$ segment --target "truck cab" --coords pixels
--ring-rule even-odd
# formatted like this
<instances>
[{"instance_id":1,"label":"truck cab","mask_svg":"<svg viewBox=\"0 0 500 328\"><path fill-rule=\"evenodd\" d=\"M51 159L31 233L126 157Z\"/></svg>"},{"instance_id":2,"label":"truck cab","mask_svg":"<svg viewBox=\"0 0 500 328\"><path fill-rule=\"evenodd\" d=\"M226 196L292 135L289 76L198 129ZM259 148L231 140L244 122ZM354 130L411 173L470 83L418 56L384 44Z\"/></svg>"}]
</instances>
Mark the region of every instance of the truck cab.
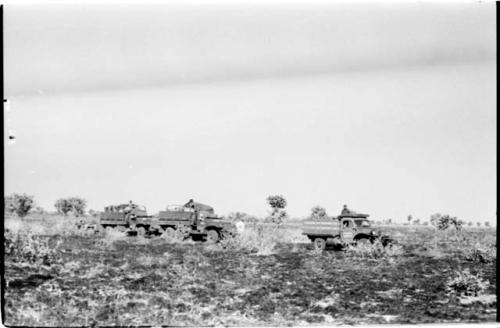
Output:
<instances>
[{"instance_id":1,"label":"truck cab","mask_svg":"<svg viewBox=\"0 0 500 328\"><path fill-rule=\"evenodd\" d=\"M328 244L340 246L344 246L350 244L373 243L377 239L381 237L383 241L387 240L386 236L379 236L373 229L368 219L369 215L355 212L347 209L345 205L341 214L335 217L330 217L326 220L319 221L311 220L305 221L302 230L302 234L306 235L313 243L314 247L319 250L325 249Z\"/></svg>"},{"instance_id":2,"label":"truck cab","mask_svg":"<svg viewBox=\"0 0 500 328\"><path fill-rule=\"evenodd\" d=\"M370 221L365 218L340 218L341 233L341 237L343 241L347 243L351 243L363 236L370 236L372 233L371 225Z\"/></svg>"}]
</instances>

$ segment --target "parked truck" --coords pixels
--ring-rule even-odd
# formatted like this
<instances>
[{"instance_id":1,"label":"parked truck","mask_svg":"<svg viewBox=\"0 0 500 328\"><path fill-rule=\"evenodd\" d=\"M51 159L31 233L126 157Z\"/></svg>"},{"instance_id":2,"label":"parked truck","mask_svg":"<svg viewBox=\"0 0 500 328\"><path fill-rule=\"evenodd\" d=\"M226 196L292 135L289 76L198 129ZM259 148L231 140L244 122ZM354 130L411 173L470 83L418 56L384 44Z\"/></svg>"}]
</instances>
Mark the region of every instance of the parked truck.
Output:
<instances>
[{"instance_id":1,"label":"parked truck","mask_svg":"<svg viewBox=\"0 0 500 328\"><path fill-rule=\"evenodd\" d=\"M131 200L128 204L112 205L106 206L103 212L100 213L100 226L105 229L116 229L121 231L132 230L137 231L138 234L144 234L149 230L153 223L153 217L147 215L147 211L145 207L134 203Z\"/></svg>"},{"instance_id":2,"label":"parked truck","mask_svg":"<svg viewBox=\"0 0 500 328\"><path fill-rule=\"evenodd\" d=\"M331 245L341 247L351 244L373 243L377 240L380 240L384 246L388 245L392 240L388 235L383 235L372 228L367 214L357 213L348 209L345 204L340 215L333 217L328 217L328 219L319 221L313 220L307 220L304 224L302 229L304 234L311 240L315 249L320 250L324 250L327 245Z\"/></svg>"},{"instance_id":3,"label":"parked truck","mask_svg":"<svg viewBox=\"0 0 500 328\"><path fill-rule=\"evenodd\" d=\"M195 238L197 237L213 243L233 234L236 232L236 226L230 221L224 219L214 214L214 209L210 206L201 203L195 202L192 199L184 205L172 206L167 206L166 210L158 212L158 224L163 234L168 238L172 238L180 235L186 238L190 237Z\"/></svg>"},{"instance_id":4,"label":"parked truck","mask_svg":"<svg viewBox=\"0 0 500 328\"><path fill-rule=\"evenodd\" d=\"M149 216L144 206L135 204L131 201L127 204L105 206L105 211L100 214L100 224L103 229L116 229L122 231L126 231L130 235L161 235L169 239L178 237L183 238L196 238L203 239L210 242L216 242L228 236L235 234L237 230L233 223L218 216L214 213L214 209L210 206L191 200L183 205L179 205L167 206L166 210L158 212L159 215Z\"/></svg>"}]
</instances>

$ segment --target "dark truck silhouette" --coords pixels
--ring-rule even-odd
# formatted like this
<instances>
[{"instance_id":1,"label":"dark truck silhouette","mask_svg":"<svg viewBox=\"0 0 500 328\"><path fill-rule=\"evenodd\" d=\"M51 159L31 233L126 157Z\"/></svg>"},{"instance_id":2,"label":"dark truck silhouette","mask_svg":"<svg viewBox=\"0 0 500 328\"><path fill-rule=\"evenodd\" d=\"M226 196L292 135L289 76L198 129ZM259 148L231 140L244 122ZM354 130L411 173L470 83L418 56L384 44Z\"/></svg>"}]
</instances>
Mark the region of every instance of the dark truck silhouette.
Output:
<instances>
[{"instance_id":1,"label":"dark truck silhouette","mask_svg":"<svg viewBox=\"0 0 500 328\"><path fill-rule=\"evenodd\" d=\"M167 210L158 212L158 224L163 234L168 238L172 238L177 234L186 237L196 237L203 238L210 242L216 242L225 237L233 234L237 231L235 225L230 221L224 219L214 214L214 209L210 206L196 202L192 200L181 206L167 206Z\"/></svg>"},{"instance_id":2,"label":"dark truck silhouette","mask_svg":"<svg viewBox=\"0 0 500 328\"><path fill-rule=\"evenodd\" d=\"M374 231L368 218L368 214L357 213L348 209L345 204L340 216L330 217L328 219L319 221L315 220L308 220L304 222L302 234L306 235L312 242L316 250L324 250L328 244L336 246L345 246L349 244L373 243L378 239L385 246L392 242L390 237Z\"/></svg>"},{"instance_id":3,"label":"dark truck silhouette","mask_svg":"<svg viewBox=\"0 0 500 328\"><path fill-rule=\"evenodd\" d=\"M121 231L125 231L128 229L133 229L143 234L150 229L152 222L152 217L147 215L147 211L145 207L141 205L135 204L130 201L128 204L112 205L106 206L103 212L100 213L100 224L103 229L116 229Z\"/></svg>"},{"instance_id":4,"label":"dark truck silhouette","mask_svg":"<svg viewBox=\"0 0 500 328\"><path fill-rule=\"evenodd\" d=\"M204 239L210 242L216 242L225 237L232 235L236 233L236 227L232 222L224 219L214 214L214 209L210 206L191 200L184 205L172 206L167 206L166 211L160 211L156 216L147 216L146 207L132 203L105 207L105 211L100 214L100 225L106 229L117 229L122 231L126 231L131 235L162 235L170 239L177 237L186 238L191 237Z\"/></svg>"}]
</instances>

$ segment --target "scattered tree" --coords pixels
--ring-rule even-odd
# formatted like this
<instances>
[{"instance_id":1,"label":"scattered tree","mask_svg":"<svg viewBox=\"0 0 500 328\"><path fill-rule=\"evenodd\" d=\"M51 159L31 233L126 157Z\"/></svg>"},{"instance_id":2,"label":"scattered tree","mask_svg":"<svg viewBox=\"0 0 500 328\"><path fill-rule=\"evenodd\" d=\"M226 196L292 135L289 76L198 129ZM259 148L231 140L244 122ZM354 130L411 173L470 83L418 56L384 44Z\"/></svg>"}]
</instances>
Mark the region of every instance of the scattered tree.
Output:
<instances>
[{"instance_id":1,"label":"scattered tree","mask_svg":"<svg viewBox=\"0 0 500 328\"><path fill-rule=\"evenodd\" d=\"M274 210L278 210L283 209L286 207L287 203L286 199L283 196L279 195L275 195L273 196L268 196L267 199L268 203L271 207Z\"/></svg>"},{"instance_id":2,"label":"scattered tree","mask_svg":"<svg viewBox=\"0 0 500 328\"><path fill-rule=\"evenodd\" d=\"M326 209L318 205L312 208L311 211L310 219L315 220L324 220L328 219L328 215L327 214Z\"/></svg>"},{"instance_id":3,"label":"scattered tree","mask_svg":"<svg viewBox=\"0 0 500 328\"><path fill-rule=\"evenodd\" d=\"M407 218L409 224L413 219L412 215L408 215Z\"/></svg>"},{"instance_id":4,"label":"scattered tree","mask_svg":"<svg viewBox=\"0 0 500 328\"><path fill-rule=\"evenodd\" d=\"M451 217L450 220L450 225L454 226L457 231L461 231L462 227L464 223L464 221L456 218L457 217Z\"/></svg>"},{"instance_id":5,"label":"scattered tree","mask_svg":"<svg viewBox=\"0 0 500 328\"><path fill-rule=\"evenodd\" d=\"M484 224L485 227L490 227L490 222L489 221L485 221Z\"/></svg>"},{"instance_id":6,"label":"scattered tree","mask_svg":"<svg viewBox=\"0 0 500 328\"><path fill-rule=\"evenodd\" d=\"M283 209L286 207L287 203L286 199L283 196L279 195L272 195L267 197L267 201L268 203L271 207L271 213L267 220L278 225L282 225L284 218L285 220L288 216L285 210Z\"/></svg>"},{"instance_id":7,"label":"scattered tree","mask_svg":"<svg viewBox=\"0 0 500 328\"><path fill-rule=\"evenodd\" d=\"M35 206L34 197L30 195L24 194L13 194L4 198L4 211L11 214L15 213L20 217L26 216Z\"/></svg>"},{"instance_id":8,"label":"scattered tree","mask_svg":"<svg viewBox=\"0 0 500 328\"><path fill-rule=\"evenodd\" d=\"M445 230L452 226L458 231L460 231L463 224L463 220L459 220L455 217L451 217L449 214L441 215L440 213L436 213L431 216L430 220L431 224L437 228L439 230Z\"/></svg>"},{"instance_id":9,"label":"scattered tree","mask_svg":"<svg viewBox=\"0 0 500 328\"><path fill-rule=\"evenodd\" d=\"M67 198L58 199L55 203L55 207L60 214L67 215L71 213L77 217L85 215L86 200L82 198L78 197L71 197Z\"/></svg>"},{"instance_id":10,"label":"scattered tree","mask_svg":"<svg viewBox=\"0 0 500 328\"><path fill-rule=\"evenodd\" d=\"M481 222L478 222L476 223L479 228L481 226Z\"/></svg>"}]
</instances>

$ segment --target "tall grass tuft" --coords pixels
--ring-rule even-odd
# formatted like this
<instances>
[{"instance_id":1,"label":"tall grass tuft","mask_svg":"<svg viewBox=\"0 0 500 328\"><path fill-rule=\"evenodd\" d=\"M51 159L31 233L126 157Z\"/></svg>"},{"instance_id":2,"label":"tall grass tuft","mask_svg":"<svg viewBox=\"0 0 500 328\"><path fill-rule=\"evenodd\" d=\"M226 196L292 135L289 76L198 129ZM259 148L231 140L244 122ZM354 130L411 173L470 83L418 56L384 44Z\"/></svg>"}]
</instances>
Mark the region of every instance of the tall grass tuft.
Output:
<instances>
[{"instance_id":1,"label":"tall grass tuft","mask_svg":"<svg viewBox=\"0 0 500 328\"><path fill-rule=\"evenodd\" d=\"M481 275L475 275L471 273L469 269L465 269L464 271L456 273L455 277L448 279L446 286L446 290L448 294L454 294L460 296L478 296L482 294L489 286L489 282L482 279Z\"/></svg>"},{"instance_id":2,"label":"tall grass tuft","mask_svg":"<svg viewBox=\"0 0 500 328\"><path fill-rule=\"evenodd\" d=\"M371 243L355 245L349 245L346 250L346 256L351 257L365 258L372 259L391 258L398 257L404 254L402 246L397 245L393 245L389 247L384 247L380 240L376 240L373 244Z\"/></svg>"},{"instance_id":3,"label":"tall grass tuft","mask_svg":"<svg viewBox=\"0 0 500 328\"><path fill-rule=\"evenodd\" d=\"M280 228L274 225L267 225L257 224L252 227L248 228L234 236L222 240L218 245L221 249L226 250L238 251L243 250L258 254L259 255L269 255L275 253L275 248L279 241L279 236L277 233Z\"/></svg>"}]
</instances>

